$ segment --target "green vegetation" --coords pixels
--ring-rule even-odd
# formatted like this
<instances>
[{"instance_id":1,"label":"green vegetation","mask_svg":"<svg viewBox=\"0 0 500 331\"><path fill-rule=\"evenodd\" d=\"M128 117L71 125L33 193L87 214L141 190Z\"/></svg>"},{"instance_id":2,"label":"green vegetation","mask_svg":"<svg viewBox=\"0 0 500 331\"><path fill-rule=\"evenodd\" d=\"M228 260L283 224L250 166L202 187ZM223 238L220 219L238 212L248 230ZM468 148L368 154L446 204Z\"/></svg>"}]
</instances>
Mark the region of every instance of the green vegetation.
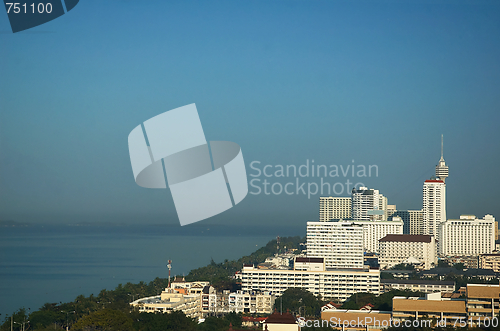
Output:
<instances>
[{"instance_id":1,"label":"green vegetation","mask_svg":"<svg viewBox=\"0 0 500 331\"><path fill-rule=\"evenodd\" d=\"M283 295L275 300L274 308L278 311L289 311L298 315L309 317L320 317L320 308L326 303L319 297L317 297L307 290L302 288L289 288L283 292Z\"/></svg>"},{"instance_id":2,"label":"green vegetation","mask_svg":"<svg viewBox=\"0 0 500 331\"><path fill-rule=\"evenodd\" d=\"M350 309L357 310L369 303L374 304L373 310L388 311L392 311L392 301L393 297L398 296L424 296L424 293L419 292L395 290L392 290L388 292L377 296L371 293L355 293L347 300L344 303L341 307L341 309Z\"/></svg>"},{"instance_id":3,"label":"green vegetation","mask_svg":"<svg viewBox=\"0 0 500 331\"><path fill-rule=\"evenodd\" d=\"M244 256L236 261L230 261L226 260L221 263L216 263L212 260L208 266L203 267L192 270L190 272L186 277L186 281L209 281L217 290L228 289L233 290L235 289L235 285L234 281L230 281L229 277L233 275L237 271L241 270L242 264L256 264L264 262L267 257L272 256L277 252L277 240L272 240L263 247L248 256ZM300 250L300 243L305 242L306 238L298 236L290 237L280 238L280 249L286 246L289 249L296 249Z\"/></svg>"}]
</instances>

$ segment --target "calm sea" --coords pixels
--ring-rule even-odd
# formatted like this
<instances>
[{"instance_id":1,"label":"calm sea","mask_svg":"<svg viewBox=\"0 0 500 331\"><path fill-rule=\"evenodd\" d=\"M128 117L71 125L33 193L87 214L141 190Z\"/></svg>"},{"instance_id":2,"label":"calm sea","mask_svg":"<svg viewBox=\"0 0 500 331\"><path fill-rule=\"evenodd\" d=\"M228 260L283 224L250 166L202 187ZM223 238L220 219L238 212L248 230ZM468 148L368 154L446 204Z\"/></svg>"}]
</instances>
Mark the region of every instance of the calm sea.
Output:
<instances>
[{"instance_id":1,"label":"calm sea","mask_svg":"<svg viewBox=\"0 0 500 331\"><path fill-rule=\"evenodd\" d=\"M251 253L264 245L277 235L284 236L304 235L304 228L259 229L219 226L203 226L175 227L148 225L136 226L28 226L0 227L0 320L19 308L24 307L35 311L47 302L66 302L74 300L80 294L87 296L91 294L97 295L102 289L113 289L120 283L150 281L157 277L168 277L167 260L172 260L172 275L185 275L192 269L207 265L212 257L216 263L225 259L232 260Z\"/></svg>"}]
</instances>

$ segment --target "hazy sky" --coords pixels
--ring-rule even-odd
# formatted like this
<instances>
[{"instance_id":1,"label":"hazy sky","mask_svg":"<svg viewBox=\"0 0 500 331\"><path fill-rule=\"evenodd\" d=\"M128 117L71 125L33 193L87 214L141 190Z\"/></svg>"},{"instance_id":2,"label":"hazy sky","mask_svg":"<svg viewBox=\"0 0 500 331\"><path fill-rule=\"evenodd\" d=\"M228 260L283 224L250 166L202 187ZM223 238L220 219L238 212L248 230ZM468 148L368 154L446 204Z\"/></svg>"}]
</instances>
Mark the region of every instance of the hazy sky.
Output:
<instances>
[{"instance_id":1,"label":"hazy sky","mask_svg":"<svg viewBox=\"0 0 500 331\"><path fill-rule=\"evenodd\" d=\"M451 172L447 182L447 217L457 217L463 213L500 217L497 189L500 185L500 1L294 1L290 0L242 1L109 1L83 0L68 14L38 27L13 35L6 14L0 14L0 220L39 222L123 221L164 223L179 226L169 190L143 189L134 183L126 141L130 131L140 123L162 112L195 102L208 140L228 140L240 144L249 175L257 173L249 167L252 161L261 161L261 165L300 165L308 161L328 165L378 165L378 176L363 178L324 178L330 183L356 181L381 191L399 209L421 209L423 181L432 175L440 156L440 136L444 133L444 156ZM239 205L224 213L203 221L207 224L300 224L318 218L319 195L249 195ZM269 182L296 182L296 178L269 178ZM298 178L302 181L319 183L320 178Z\"/></svg>"}]
</instances>

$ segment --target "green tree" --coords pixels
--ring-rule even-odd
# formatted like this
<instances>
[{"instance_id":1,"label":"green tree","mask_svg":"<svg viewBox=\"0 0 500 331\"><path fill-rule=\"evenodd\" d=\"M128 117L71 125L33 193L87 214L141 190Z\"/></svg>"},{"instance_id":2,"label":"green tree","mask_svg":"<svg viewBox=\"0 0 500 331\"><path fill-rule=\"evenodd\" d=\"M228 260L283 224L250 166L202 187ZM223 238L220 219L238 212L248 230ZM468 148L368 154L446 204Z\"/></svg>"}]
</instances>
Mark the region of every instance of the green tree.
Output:
<instances>
[{"instance_id":1,"label":"green tree","mask_svg":"<svg viewBox=\"0 0 500 331\"><path fill-rule=\"evenodd\" d=\"M29 317L25 308L20 308L10 316L6 316L3 323L0 328L1 331L10 331L11 329L11 318L12 316L13 326L13 331L22 330L22 323L29 321ZM30 324L26 323L24 326L29 327Z\"/></svg>"},{"instance_id":2,"label":"green tree","mask_svg":"<svg viewBox=\"0 0 500 331\"><path fill-rule=\"evenodd\" d=\"M158 314L146 313L132 312L130 316L133 321L133 326L135 330L140 331L158 331L173 330L196 331L197 323L191 319L185 316L184 312L178 311L174 311L169 314Z\"/></svg>"},{"instance_id":3,"label":"green tree","mask_svg":"<svg viewBox=\"0 0 500 331\"><path fill-rule=\"evenodd\" d=\"M104 309L92 313L81 318L73 325L72 330L79 331L117 331L115 330L124 331L133 331L133 321L129 315L121 311L108 309Z\"/></svg>"},{"instance_id":4,"label":"green tree","mask_svg":"<svg viewBox=\"0 0 500 331\"><path fill-rule=\"evenodd\" d=\"M302 288L289 288L283 292L282 296L277 298L274 305L275 309L279 311L282 309L284 311L288 310L294 313L298 314L300 308L300 314L306 316L319 316L321 306L323 305L323 301L319 298L315 296L307 290Z\"/></svg>"}]
</instances>

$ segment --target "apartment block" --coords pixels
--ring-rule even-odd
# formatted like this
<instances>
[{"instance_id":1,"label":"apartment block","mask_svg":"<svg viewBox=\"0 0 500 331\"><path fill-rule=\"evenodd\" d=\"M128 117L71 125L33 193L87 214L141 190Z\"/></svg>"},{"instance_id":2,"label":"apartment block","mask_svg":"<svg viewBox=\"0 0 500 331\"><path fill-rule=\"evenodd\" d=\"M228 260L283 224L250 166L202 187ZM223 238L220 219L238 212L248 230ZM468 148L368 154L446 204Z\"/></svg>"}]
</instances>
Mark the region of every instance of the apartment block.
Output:
<instances>
[{"instance_id":1,"label":"apartment block","mask_svg":"<svg viewBox=\"0 0 500 331\"><path fill-rule=\"evenodd\" d=\"M380 220L384 221L387 220L387 205L388 201L386 197L381 194L378 190L373 189L369 189L366 187L360 187L359 189L353 188L351 194L351 204L352 208L351 215L351 219L358 221Z\"/></svg>"},{"instance_id":2,"label":"apartment block","mask_svg":"<svg viewBox=\"0 0 500 331\"><path fill-rule=\"evenodd\" d=\"M353 224L360 225L363 230L363 248L365 252L374 253L379 253L379 240L389 234L403 234L403 229L404 225L402 219L398 217L393 217L391 221L353 221Z\"/></svg>"},{"instance_id":3,"label":"apartment block","mask_svg":"<svg viewBox=\"0 0 500 331\"><path fill-rule=\"evenodd\" d=\"M440 224L440 234L441 242L439 246L439 253L444 256L456 255L471 256L477 256L481 254L487 254L492 252L495 248L495 218L491 215L485 215L483 219L478 219L473 215L461 215L459 219L450 219Z\"/></svg>"},{"instance_id":4,"label":"apartment block","mask_svg":"<svg viewBox=\"0 0 500 331\"><path fill-rule=\"evenodd\" d=\"M425 181L423 187L423 205L422 234L435 236L438 241L439 239L438 235L440 222L441 223L446 221L446 187L443 180L431 179Z\"/></svg>"},{"instance_id":5,"label":"apartment block","mask_svg":"<svg viewBox=\"0 0 500 331\"><path fill-rule=\"evenodd\" d=\"M319 221L323 222L332 220L347 219L351 218L351 197L320 197L320 208Z\"/></svg>"},{"instance_id":6,"label":"apartment block","mask_svg":"<svg viewBox=\"0 0 500 331\"><path fill-rule=\"evenodd\" d=\"M363 227L346 221L330 221L328 222L307 222L307 257L324 258L327 268L363 268Z\"/></svg>"}]
</instances>

